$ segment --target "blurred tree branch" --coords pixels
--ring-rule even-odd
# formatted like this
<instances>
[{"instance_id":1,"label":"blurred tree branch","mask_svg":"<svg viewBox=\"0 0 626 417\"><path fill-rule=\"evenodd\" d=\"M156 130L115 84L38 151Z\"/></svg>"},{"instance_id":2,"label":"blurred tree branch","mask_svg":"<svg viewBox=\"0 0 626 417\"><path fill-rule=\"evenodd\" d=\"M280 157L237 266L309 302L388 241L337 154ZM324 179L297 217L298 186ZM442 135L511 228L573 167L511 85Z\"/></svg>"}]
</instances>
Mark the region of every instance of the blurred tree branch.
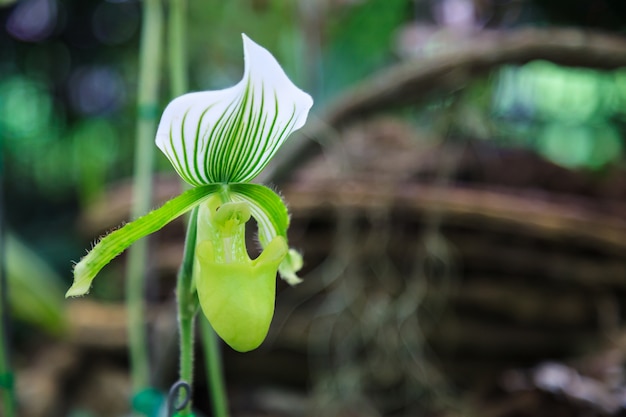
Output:
<instances>
[{"instance_id":1,"label":"blurred tree branch","mask_svg":"<svg viewBox=\"0 0 626 417\"><path fill-rule=\"evenodd\" d=\"M461 225L470 224L483 230L507 230L522 235L539 236L557 240L592 243L607 253L622 254L626 245L626 223L618 216L585 209L585 199L580 197L562 197L560 201L540 200L530 193L505 194L499 191L452 187L443 189L437 186L403 183L395 187L385 184L374 184L366 182L345 181L331 186L327 183L313 184L292 184L284 188L284 193L289 199L292 210L300 216L307 216L331 208L342 210L373 210L390 206L411 214L408 218L420 218L420 214L431 212L443 213L449 223ZM623 281L623 271L615 275L606 277L593 277L596 282L601 279ZM623 205L615 203L620 206L623 213Z\"/></svg>"},{"instance_id":2,"label":"blurred tree branch","mask_svg":"<svg viewBox=\"0 0 626 417\"><path fill-rule=\"evenodd\" d=\"M266 169L260 180L265 182L269 180L280 182L297 166L313 154L318 147L317 143L306 138L322 138L332 131L358 118L381 110L422 103L438 94L446 94L462 88L475 79L501 66L509 64L522 64L535 60L544 60L565 66L612 70L626 66L626 38L622 36L572 29L541 29L531 28L508 32L500 31L486 31L464 40L461 45L445 52L409 61L390 68L365 80L342 95L323 112L318 122L311 121L296 140L286 146L281 157L274 159L275 163Z\"/></svg>"}]
</instances>

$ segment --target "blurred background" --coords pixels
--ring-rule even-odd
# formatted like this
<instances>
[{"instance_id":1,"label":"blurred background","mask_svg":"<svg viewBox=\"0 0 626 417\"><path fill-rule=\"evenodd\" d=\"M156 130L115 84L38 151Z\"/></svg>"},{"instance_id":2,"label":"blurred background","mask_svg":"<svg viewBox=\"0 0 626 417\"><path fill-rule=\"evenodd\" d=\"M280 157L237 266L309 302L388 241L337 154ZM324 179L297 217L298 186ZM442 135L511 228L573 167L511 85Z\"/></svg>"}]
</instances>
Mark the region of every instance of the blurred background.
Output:
<instances>
[{"instance_id":1,"label":"blurred background","mask_svg":"<svg viewBox=\"0 0 626 417\"><path fill-rule=\"evenodd\" d=\"M626 292L626 178L624 172L626 113L626 5L622 0L193 0L188 1L187 47L190 90L220 89L238 82L242 73L241 32L271 50L295 83L315 97L315 108L306 128L292 139L261 178L283 192L292 213L291 243L305 254L304 284L289 289L279 281L276 314L267 342L248 355L223 349L228 394L234 416L626 416L624 303ZM71 265L102 235L130 218L141 2L136 0L0 0L0 171L2 182L2 272L8 283L10 322L4 342L10 347L21 416L128 416L130 390L124 298L124 255L103 270L87 298L66 301L62 296L71 283ZM153 385L165 392L176 379L177 362L174 287L183 247L184 225L180 220L151 237L147 297ZM181 185L166 159L159 154L154 179L154 207L179 193ZM211 415L199 350L196 401L199 415ZM166 77L161 77L161 110L171 97Z\"/></svg>"}]
</instances>

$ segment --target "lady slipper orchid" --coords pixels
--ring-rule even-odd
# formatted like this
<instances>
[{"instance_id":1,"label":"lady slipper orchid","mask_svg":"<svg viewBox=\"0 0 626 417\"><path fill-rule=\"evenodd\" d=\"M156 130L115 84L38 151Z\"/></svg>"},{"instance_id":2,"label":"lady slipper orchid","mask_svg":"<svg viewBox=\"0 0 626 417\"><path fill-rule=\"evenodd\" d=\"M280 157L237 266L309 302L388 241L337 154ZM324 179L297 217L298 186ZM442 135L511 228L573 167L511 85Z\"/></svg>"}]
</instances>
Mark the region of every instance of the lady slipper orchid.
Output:
<instances>
[{"instance_id":1,"label":"lady slipper orchid","mask_svg":"<svg viewBox=\"0 0 626 417\"><path fill-rule=\"evenodd\" d=\"M250 183L268 163L291 133L303 126L313 102L310 96L293 85L271 53L243 35L245 69L243 79L234 86L223 90L185 94L175 99L166 107L157 130L156 143L183 179L194 187L155 210L104 237L74 268L74 282L65 296L79 296L87 293L96 274L110 261L135 241L158 230L187 211L197 207L197 232L194 268L194 279L201 308L219 336L237 351L249 351L259 346L266 337L274 310L276 272L291 285L300 281L296 274L302 266L302 259L299 253L288 247L286 234L289 223L288 211L280 196L265 186ZM255 260L250 259L245 244L245 224L251 218L256 219L262 252Z\"/></svg>"}]
</instances>

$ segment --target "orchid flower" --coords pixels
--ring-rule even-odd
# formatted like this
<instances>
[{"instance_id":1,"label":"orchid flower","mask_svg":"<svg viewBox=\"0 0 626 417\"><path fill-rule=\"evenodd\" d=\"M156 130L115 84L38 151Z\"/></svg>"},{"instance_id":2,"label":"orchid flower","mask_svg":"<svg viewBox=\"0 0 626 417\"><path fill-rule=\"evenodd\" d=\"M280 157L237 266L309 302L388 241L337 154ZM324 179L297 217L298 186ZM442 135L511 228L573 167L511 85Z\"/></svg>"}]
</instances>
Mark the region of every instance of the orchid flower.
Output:
<instances>
[{"instance_id":1,"label":"orchid flower","mask_svg":"<svg viewBox=\"0 0 626 417\"><path fill-rule=\"evenodd\" d=\"M292 285L300 281L296 274L302 266L302 256L287 245L288 211L280 196L265 186L250 183L268 163L291 133L303 126L313 102L311 97L293 84L271 54L243 34L245 67L243 79L233 87L217 91L189 93L175 99L166 107L157 130L156 144L167 157L181 177L193 187L155 210L104 237L74 268L74 281L66 296L79 296L87 293L96 274L115 257L137 240L158 230L179 216L197 207L197 233L193 274L201 309L219 336L235 350L248 351L258 347L266 337L274 311L276 273ZM256 259L250 259L245 245L245 224L251 217L256 220L262 252Z\"/></svg>"}]
</instances>

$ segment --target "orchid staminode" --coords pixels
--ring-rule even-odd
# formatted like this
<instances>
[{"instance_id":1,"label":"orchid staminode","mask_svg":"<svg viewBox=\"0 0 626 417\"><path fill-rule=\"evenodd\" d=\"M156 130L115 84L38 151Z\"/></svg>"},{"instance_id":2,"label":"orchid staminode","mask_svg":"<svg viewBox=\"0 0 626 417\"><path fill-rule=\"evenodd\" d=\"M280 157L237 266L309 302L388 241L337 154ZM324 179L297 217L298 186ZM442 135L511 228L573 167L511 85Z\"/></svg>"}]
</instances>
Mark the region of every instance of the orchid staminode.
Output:
<instances>
[{"instance_id":1,"label":"orchid staminode","mask_svg":"<svg viewBox=\"0 0 626 417\"><path fill-rule=\"evenodd\" d=\"M245 68L243 79L233 87L217 91L189 93L174 99L165 109L157 130L156 144L167 157L181 177L194 187L155 210L104 237L74 268L74 282L65 296L79 296L87 293L96 274L115 257L137 240L158 230L179 216L197 207L197 233L194 268L194 279L201 308L219 336L235 350L248 351L257 348L266 337L274 310L276 273L292 285L300 281L296 274L302 266L302 257L287 245L288 211L280 196L265 186L250 183L268 163L291 133L303 126L313 103L312 98L293 84L271 54L243 34ZM251 218L256 219L262 252L255 260L249 258L245 243L245 224Z\"/></svg>"}]
</instances>

